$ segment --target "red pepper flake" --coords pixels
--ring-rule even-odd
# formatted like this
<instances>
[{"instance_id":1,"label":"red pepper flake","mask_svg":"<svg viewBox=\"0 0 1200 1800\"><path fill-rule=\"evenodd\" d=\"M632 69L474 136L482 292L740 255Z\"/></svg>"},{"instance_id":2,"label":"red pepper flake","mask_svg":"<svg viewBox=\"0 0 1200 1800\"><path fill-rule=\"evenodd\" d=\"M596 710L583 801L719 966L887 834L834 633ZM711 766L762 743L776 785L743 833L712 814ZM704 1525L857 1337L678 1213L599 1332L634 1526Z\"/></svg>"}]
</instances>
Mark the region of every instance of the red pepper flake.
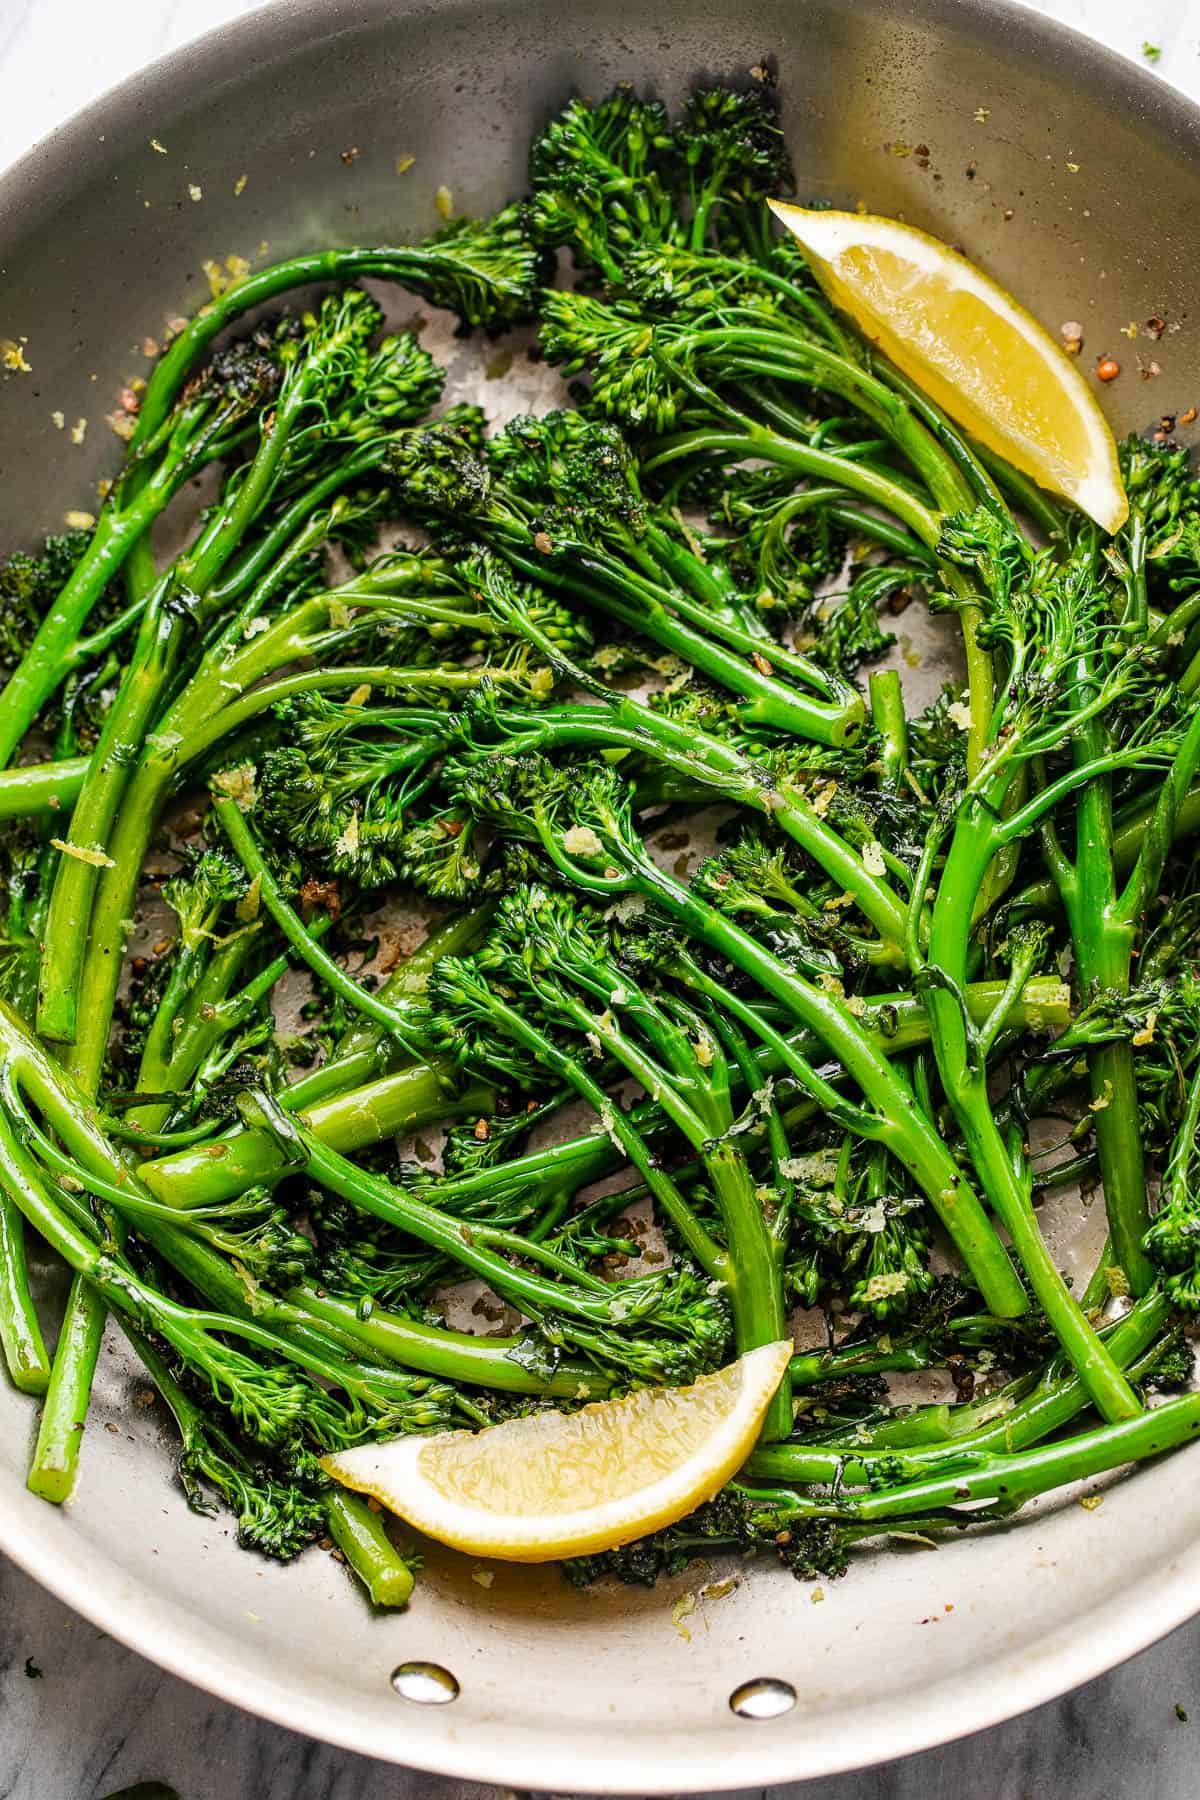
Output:
<instances>
[{"instance_id":1,"label":"red pepper flake","mask_svg":"<svg viewBox=\"0 0 1200 1800\"><path fill-rule=\"evenodd\" d=\"M1197 415L1197 407L1191 406L1178 415L1178 424L1185 425L1195 422Z\"/></svg>"},{"instance_id":2,"label":"red pepper flake","mask_svg":"<svg viewBox=\"0 0 1200 1800\"><path fill-rule=\"evenodd\" d=\"M340 891L337 881L310 878L301 885L300 896L302 904L307 907L321 907L327 912L331 920L336 922L340 914Z\"/></svg>"},{"instance_id":3,"label":"red pepper flake","mask_svg":"<svg viewBox=\"0 0 1200 1800\"><path fill-rule=\"evenodd\" d=\"M489 1123L486 1117L482 1117L477 1120L474 1129L474 1136L477 1141L484 1142L488 1140L490 1133Z\"/></svg>"},{"instance_id":4,"label":"red pepper flake","mask_svg":"<svg viewBox=\"0 0 1200 1800\"><path fill-rule=\"evenodd\" d=\"M1108 383L1117 378L1121 372L1120 365L1115 359L1107 355L1099 360L1096 370L1097 377L1101 382Z\"/></svg>"}]
</instances>

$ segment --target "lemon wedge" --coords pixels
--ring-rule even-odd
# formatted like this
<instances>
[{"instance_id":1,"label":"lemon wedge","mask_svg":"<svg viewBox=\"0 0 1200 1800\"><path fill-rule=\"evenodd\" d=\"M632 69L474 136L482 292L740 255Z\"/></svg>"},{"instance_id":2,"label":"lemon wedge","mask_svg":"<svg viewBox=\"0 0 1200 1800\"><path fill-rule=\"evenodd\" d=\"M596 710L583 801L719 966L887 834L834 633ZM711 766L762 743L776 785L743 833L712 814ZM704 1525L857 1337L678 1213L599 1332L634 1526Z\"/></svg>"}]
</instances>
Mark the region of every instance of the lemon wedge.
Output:
<instances>
[{"instance_id":1,"label":"lemon wedge","mask_svg":"<svg viewBox=\"0 0 1200 1800\"><path fill-rule=\"evenodd\" d=\"M808 209L771 200L772 211L797 238L823 290L896 365L973 437L1045 488L1067 498L1110 533L1129 516L1114 439L1100 407L1078 367L1029 313L969 260L934 237L905 224L878 216Z\"/></svg>"},{"instance_id":2,"label":"lemon wedge","mask_svg":"<svg viewBox=\"0 0 1200 1800\"><path fill-rule=\"evenodd\" d=\"M715 1495L747 1457L793 1350L790 1342L777 1341L758 1348L687 1387L642 1390L620 1399L591 1404L572 1414L548 1411L490 1426L477 1433L454 1431L360 1446L324 1457L321 1465L337 1482L373 1497L428 1536L471 1554L521 1562L539 1562L613 1548L672 1523Z\"/></svg>"}]
</instances>

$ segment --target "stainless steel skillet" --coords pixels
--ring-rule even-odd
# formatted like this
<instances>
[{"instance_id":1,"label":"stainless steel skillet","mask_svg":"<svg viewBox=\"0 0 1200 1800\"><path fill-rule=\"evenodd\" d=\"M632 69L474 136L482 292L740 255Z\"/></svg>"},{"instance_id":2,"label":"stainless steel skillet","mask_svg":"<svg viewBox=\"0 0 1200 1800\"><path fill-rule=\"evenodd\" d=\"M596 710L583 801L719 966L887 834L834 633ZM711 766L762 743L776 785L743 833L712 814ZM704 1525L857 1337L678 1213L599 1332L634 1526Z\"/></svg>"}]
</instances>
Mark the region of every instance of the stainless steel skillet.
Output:
<instances>
[{"instance_id":1,"label":"stainless steel skillet","mask_svg":"<svg viewBox=\"0 0 1200 1800\"><path fill-rule=\"evenodd\" d=\"M1055 329L1067 318L1084 322L1086 359L1110 350L1126 366L1106 397L1121 430L1200 404L1200 340L1193 320L1194 222L1200 214L1200 113L1155 82L1076 37L1012 6L969 0L667 0L656 10L624 0L445 0L288 0L154 67L41 146L0 183L0 337L24 337L31 370L0 388L1 537L13 544L59 523L65 505L84 507L113 459L100 418L168 317L205 294L204 260L277 255L331 241L402 240L436 225L435 189L447 185L462 209L484 209L519 190L529 132L572 85L593 93L627 77L673 97L696 76L776 60L801 189L903 215L965 245ZM497 1569L488 1588L468 1561L436 1554L410 1614L374 1620L335 1564L316 1555L289 1571L265 1567L187 1513L171 1484L169 1452L114 1346L75 1501L57 1514L27 1496L21 1483L32 1419L27 1401L0 1389L0 1546L106 1629L181 1675L278 1721L369 1754L478 1779L614 1794L747 1787L873 1762L985 1725L1041 1701L1123 1658L1200 1607L1200 1515L1194 1450L1113 1487L1095 1512L1065 1501L1014 1527L932 1553L895 1545L817 1595L774 1569L751 1569L732 1595L696 1603L685 1639L672 1623L673 1600L707 1580L695 1570L655 1593L571 1592L554 1574ZM393 1691L392 1670L425 1659L450 1670L460 1690L452 1704L419 1706ZM735 1716L729 1694L757 1676L789 1682L797 1704L769 1721ZM50 422L53 410L93 420L82 450L68 445ZM1157 316L1168 326L1158 343L1120 336L1120 327Z\"/></svg>"}]
</instances>

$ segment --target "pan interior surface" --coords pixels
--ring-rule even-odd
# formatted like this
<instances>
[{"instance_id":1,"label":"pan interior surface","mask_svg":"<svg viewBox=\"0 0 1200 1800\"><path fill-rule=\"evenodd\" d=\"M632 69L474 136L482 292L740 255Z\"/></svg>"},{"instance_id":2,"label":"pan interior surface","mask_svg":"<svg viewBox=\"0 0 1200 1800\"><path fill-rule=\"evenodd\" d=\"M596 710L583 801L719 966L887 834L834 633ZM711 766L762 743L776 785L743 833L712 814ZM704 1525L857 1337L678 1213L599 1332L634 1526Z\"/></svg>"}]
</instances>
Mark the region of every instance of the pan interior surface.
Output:
<instances>
[{"instance_id":1,"label":"pan interior surface","mask_svg":"<svg viewBox=\"0 0 1200 1800\"><path fill-rule=\"evenodd\" d=\"M1072 34L1014 8L968 0L671 1L653 13L622 0L450 0L445 4L310 0L267 9L140 76L33 152L0 185L0 335L22 339L31 371L5 381L0 423L6 549L60 525L64 509L95 506L95 484L118 460L103 428L66 447L50 415L103 417L170 319L206 297L205 261L243 255L256 264L327 243L403 242L437 227L436 190L449 187L456 211L482 211L520 192L528 136L573 87L592 96L626 78L674 100L700 75L740 76L764 64L777 74L801 199L821 197L903 217L964 247L1056 332L1064 319L1083 322L1086 361L1111 351L1127 366L1104 400L1117 430L1142 429L1200 400L1191 223L1200 213L1200 137L1194 108ZM779 1568L745 1564L731 1592L705 1594L728 1569L695 1567L655 1589L572 1590L554 1569L489 1568L434 1548L410 1611L374 1617L340 1566L317 1553L284 1570L237 1550L229 1519L190 1516L172 1479L170 1441L111 1332L76 1497L57 1513L23 1490L34 1408L0 1386L0 1546L65 1599L157 1662L241 1705L363 1753L475 1779L611 1794L745 1788L872 1763L998 1721L1101 1671L1187 1617L1198 1603L1196 1450L1107 1485L1098 1508L1065 1498L1010 1527L927 1546L898 1541L857 1557L846 1581L799 1584ZM1158 315L1168 328L1153 354L1163 373L1144 380L1123 326ZM1073 1242L1096 1221L1064 1218L1058 1250L1067 1265Z\"/></svg>"}]
</instances>

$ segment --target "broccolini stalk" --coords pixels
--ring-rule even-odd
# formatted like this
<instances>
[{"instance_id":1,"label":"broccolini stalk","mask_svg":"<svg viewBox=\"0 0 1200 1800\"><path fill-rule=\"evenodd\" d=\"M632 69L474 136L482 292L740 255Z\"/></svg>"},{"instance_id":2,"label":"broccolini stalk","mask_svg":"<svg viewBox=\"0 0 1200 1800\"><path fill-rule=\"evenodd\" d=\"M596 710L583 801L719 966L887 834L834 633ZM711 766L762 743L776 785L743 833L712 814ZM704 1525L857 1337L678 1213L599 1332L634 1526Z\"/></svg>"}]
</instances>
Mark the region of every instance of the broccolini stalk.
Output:
<instances>
[{"instance_id":1,"label":"broccolini stalk","mask_svg":"<svg viewBox=\"0 0 1200 1800\"><path fill-rule=\"evenodd\" d=\"M92 1380L100 1351L107 1311L106 1304L78 1270L72 1277L27 1480L28 1489L51 1504L64 1504L73 1490L89 1408ZM6 1203L16 1205L6 1190Z\"/></svg>"},{"instance_id":2,"label":"broccolini stalk","mask_svg":"<svg viewBox=\"0 0 1200 1800\"><path fill-rule=\"evenodd\" d=\"M628 452L617 431L567 413L519 419L489 444L485 463L457 431L436 426L395 444L387 463L403 500L423 516L466 524L525 577L604 610L680 656L743 699L741 715L748 724L773 726L819 742L841 744L859 733L863 716L862 699L842 680L739 623L722 604L713 605L712 573L694 552L673 544L665 564L663 541L649 521ZM815 698L795 686L797 678L817 690Z\"/></svg>"},{"instance_id":3,"label":"broccolini stalk","mask_svg":"<svg viewBox=\"0 0 1200 1800\"><path fill-rule=\"evenodd\" d=\"M415 1064L343 1093L335 1089L305 1106L298 1115L322 1140L340 1151L353 1151L455 1116L487 1116L495 1107L495 1091L484 1083L470 1083L454 1094L447 1092L445 1067ZM168 1203L186 1208L231 1197L251 1186L278 1181L288 1170L288 1158L278 1138L267 1129L238 1129L220 1140L222 1155L214 1156L215 1145L197 1147L142 1164L139 1172L150 1190ZM280 1105L300 1110L299 1083L279 1093Z\"/></svg>"},{"instance_id":4,"label":"broccolini stalk","mask_svg":"<svg viewBox=\"0 0 1200 1800\"><path fill-rule=\"evenodd\" d=\"M987 1091L987 1032L981 1039L967 1022L960 995L967 980L970 925L995 856L1043 821L1059 799L1080 792L1080 818L1093 822L1087 791L1096 778L1132 759L1145 760L1153 744L1110 753L1090 740L1089 725L1128 694L1141 675L1138 659L1126 655L1083 686L1067 680L1080 659L1092 656L1101 628L1098 611L1102 603L1087 566L1032 559L1025 545L992 517L981 512L946 527L947 549L985 571L989 593L989 629L1006 640L1010 671L992 723L990 757L958 801L951 840L934 901L927 958L910 934L910 963L929 1007L933 1042L942 1082L986 1192L1010 1235L1037 1296L1105 1418L1127 1417L1138 1408L1137 1396L1114 1367L1068 1290L1037 1229L1024 1170L1015 1166L997 1126ZM1082 745L1071 770L1005 818L1007 804L1021 765L1069 740ZM931 831L915 890L923 894L943 827L940 820ZM1194 738L1200 752L1200 724Z\"/></svg>"},{"instance_id":5,"label":"broccolini stalk","mask_svg":"<svg viewBox=\"0 0 1200 1800\"><path fill-rule=\"evenodd\" d=\"M369 278L391 280L428 298L432 304L458 311L465 325L488 327L516 323L532 314L544 272L545 259L529 241L519 209L513 206L484 221L458 220L423 246L334 249L300 255L258 271L204 304L172 341L156 365L143 395L132 447L136 452L156 434L188 377L188 372L204 351L237 317L291 290L313 284Z\"/></svg>"},{"instance_id":6,"label":"broccolini stalk","mask_svg":"<svg viewBox=\"0 0 1200 1800\"><path fill-rule=\"evenodd\" d=\"M488 1033L496 1028L565 1078L599 1111L602 1124L627 1152L700 1265L728 1288L738 1353L777 1340L786 1328L779 1260L753 1176L733 1134L737 1123L726 1057L705 1023L677 998L651 995L614 957L614 948L602 923L584 916L569 897L535 887L510 894L499 906L495 930L476 957L474 971L459 963L437 967L430 988L446 1048L461 1040L466 1061L489 1066ZM615 1108L578 1061L527 1020L516 1001L502 1000L487 985L488 975L497 987L522 989L551 1028L612 1059L638 1081L700 1157L722 1219L724 1247L714 1246L673 1183L667 1184L626 1115L618 1124ZM785 1436L791 1429L790 1386L785 1380L763 1424L767 1438ZM481 1048L461 1029L466 1020L483 1036Z\"/></svg>"},{"instance_id":7,"label":"broccolini stalk","mask_svg":"<svg viewBox=\"0 0 1200 1800\"><path fill-rule=\"evenodd\" d=\"M1039 1494L1155 1456L1193 1439L1200 1433L1200 1394L1186 1394L1145 1412L1054 1443L1011 1454L947 1450L941 1472L904 1460L891 1480L871 1493L822 1500L796 1497L789 1510L793 1519L830 1517L885 1529L890 1521L950 1510L941 1516L966 1525L982 1515L961 1509L971 1502L989 1502L1005 1517ZM783 1457L785 1450L775 1448L754 1453L754 1459Z\"/></svg>"},{"instance_id":8,"label":"broccolini stalk","mask_svg":"<svg viewBox=\"0 0 1200 1800\"><path fill-rule=\"evenodd\" d=\"M656 903L686 931L750 977L830 1050L862 1090L867 1105L850 1105L804 1058L793 1054L788 1065L813 1097L859 1135L885 1144L917 1181L937 1211L981 1289L990 1310L1002 1316L1018 1316L1028 1305L1027 1297L981 1205L928 1118L917 1105L904 1076L887 1062L841 999L802 979L739 927L657 867L631 824L628 796L608 770L558 772L534 759L496 759L467 771L458 786L463 799L477 814L507 833L535 841L569 881L592 893L636 892ZM742 1021L761 1037L765 1029L757 1013Z\"/></svg>"},{"instance_id":9,"label":"broccolini stalk","mask_svg":"<svg viewBox=\"0 0 1200 1800\"><path fill-rule=\"evenodd\" d=\"M882 759L886 778L894 786L901 782L908 769L908 738L907 721L899 675L894 669L872 671L869 682L872 721L882 740Z\"/></svg>"},{"instance_id":10,"label":"broccolini stalk","mask_svg":"<svg viewBox=\"0 0 1200 1800\"><path fill-rule=\"evenodd\" d=\"M7 764L41 708L72 666L74 648L90 612L137 542L180 489L199 469L237 443L244 423L270 402L279 382L279 362L254 340L217 356L206 375L142 435L140 449L102 507L90 544L41 622L31 645L0 696L0 766Z\"/></svg>"},{"instance_id":11,"label":"broccolini stalk","mask_svg":"<svg viewBox=\"0 0 1200 1800\"><path fill-rule=\"evenodd\" d=\"M1010 1236L1034 1292L1105 1417L1123 1418L1138 1410L1137 1397L1113 1364L1071 1295L1038 1229L1025 1176L1015 1167L995 1122L987 1089L986 1026L983 1035L967 1022L961 996L967 977L967 952L973 906L992 859L1004 841L1005 827L994 808L995 785L990 795L960 807L959 818L934 903L927 964L918 952L913 967L929 1011L932 1038L942 1082L987 1195Z\"/></svg>"},{"instance_id":12,"label":"broccolini stalk","mask_svg":"<svg viewBox=\"0 0 1200 1800\"><path fill-rule=\"evenodd\" d=\"M329 1534L343 1554L348 1564L367 1589L372 1604L377 1607L400 1608L407 1605L413 1592L419 1559L402 1556L389 1539L381 1515L359 1497L336 1487L326 1496L325 1505Z\"/></svg>"},{"instance_id":13,"label":"broccolini stalk","mask_svg":"<svg viewBox=\"0 0 1200 1800\"><path fill-rule=\"evenodd\" d=\"M1192 709L1191 721L1173 757L1123 886L1114 830L1111 774L1098 771L1084 788L1077 802L1074 857L1069 859L1051 820L1042 825L1043 853L1067 916L1083 1000L1099 994L1128 995L1134 950L1148 908L1155 899L1170 847L1180 828L1184 806L1200 767L1200 710ZM1127 1037L1117 1037L1088 1049L1094 1133L1114 1255L1136 1295L1148 1291L1155 1270L1143 1247L1149 1212L1133 1049ZM1156 493L1140 478L1154 459L1126 451L1132 514L1120 541L1126 600L1125 629L1144 631L1146 606L1146 525ZM1074 703L1082 712L1126 649L1102 644L1083 648L1069 676ZM1113 750L1113 731L1104 715L1092 715L1073 738L1072 753L1076 766L1094 765Z\"/></svg>"},{"instance_id":14,"label":"broccolini stalk","mask_svg":"<svg viewBox=\"0 0 1200 1800\"><path fill-rule=\"evenodd\" d=\"M314 413L340 406L345 414L327 426L332 434L352 435L356 405L382 434L369 411L373 382L389 395L384 420L415 406L418 417L440 384L428 360L386 347L371 358L363 352L381 317L365 293L353 291L326 302L301 343L285 342L278 355L284 373L252 460L232 478L224 501L190 547L161 580L146 611L135 650L72 816L69 848L57 872L46 936L52 951L44 966L39 1002L39 1031L56 1041L75 1045L81 976L99 867L105 866L112 824L130 781L131 766L145 742L183 646L186 625L271 494L290 458L303 464L314 452L305 442ZM86 1027L93 1044L78 1051L72 1067L85 1078L98 1064L95 1039L104 1047L111 1009L90 1008Z\"/></svg>"},{"instance_id":15,"label":"broccolini stalk","mask_svg":"<svg viewBox=\"0 0 1200 1800\"><path fill-rule=\"evenodd\" d=\"M692 724L682 725L630 696L611 694L555 649L535 617L526 592L502 577L492 561L469 564L497 617L530 642L576 684L595 694L597 703L527 712L495 703L465 715L462 726L469 737L476 727L503 740L514 754L560 748L625 748L659 763L723 797L765 814L806 851L842 890L853 894L862 913L879 930L885 957L894 957L903 937L905 909L884 877L872 874L859 854L815 809L791 782L776 780L734 746Z\"/></svg>"},{"instance_id":16,"label":"broccolini stalk","mask_svg":"<svg viewBox=\"0 0 1200 1800\"><path fill-rule=\"evenodd\" d=\"M35 1394L45 1393L50 1380L51 1368L29 1287L22 1216L8 1196L0 1197L0 1343L10 1378L19 1391Z\"/></svg>"},{"instance_id":17,"label":"broccolini stalk","mask_svg":"<svg viewBox=\"0 0 1200 1800\"><path fill-rule=\"evenodd\" d=\"M0 821L29 817L53 817L59 813L70 814L90 764L90 757L73 756L0 771Z\"/></svg>"}]
</instances>

